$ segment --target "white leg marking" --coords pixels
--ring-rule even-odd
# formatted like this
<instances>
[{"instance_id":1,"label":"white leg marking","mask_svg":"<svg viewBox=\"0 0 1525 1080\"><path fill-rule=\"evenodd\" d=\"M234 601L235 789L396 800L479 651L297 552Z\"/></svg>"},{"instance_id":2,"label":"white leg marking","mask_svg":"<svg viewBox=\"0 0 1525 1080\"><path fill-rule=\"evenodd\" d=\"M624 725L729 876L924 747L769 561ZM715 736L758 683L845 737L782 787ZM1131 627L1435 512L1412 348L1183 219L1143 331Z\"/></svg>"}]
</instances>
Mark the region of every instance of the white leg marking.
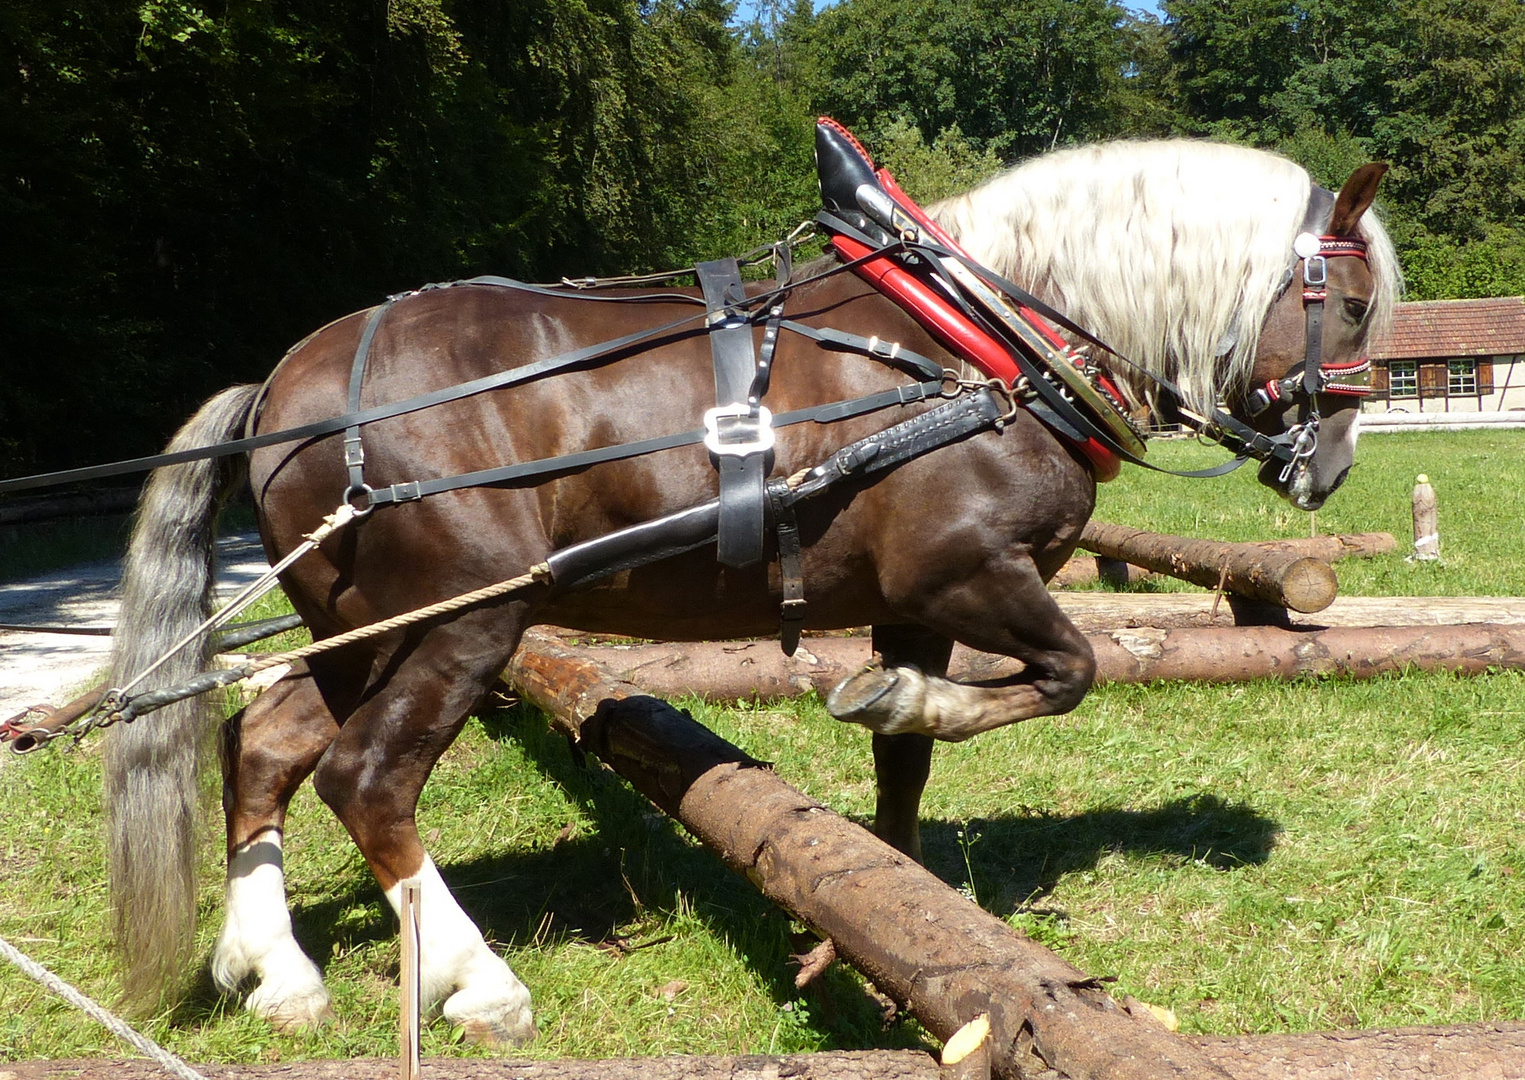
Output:
<instances>
[{"instance_id":1,"label":"white leg marking","mask_svg":"<svg viewBox=\"0 0 1525 1080\"><path fill-rule=\"evenodd\" d=\"M491 1044L521 1044L534 1038L537 1033L532 1016L530 994L506 963L487 946L479 930L454 900L431 858L427 854L416 876L421 882L419 905L421 999L426 1009L444 998L442 1013L451 1024L462 1026L471 1040ZM398 884L385 893L395 912L400 913L401 888Z\"/></svg>"},{"instance_id":2,"label":"white leg marking","mask_svg":"<svg viewBox=\"0 0 1525 1080\"><path fill-rule=\"evenodd\" d=\"M317 967L302 951L294 939L285 896L281 833L268 829L234 851L229 863L226 891L226 918L213 955L212 974L217 986L232 993L252 973L260 982L247 998L246 1007L282 1029L316 1025L330 1016L329 997Z\"/></svg>"}]
</instances>

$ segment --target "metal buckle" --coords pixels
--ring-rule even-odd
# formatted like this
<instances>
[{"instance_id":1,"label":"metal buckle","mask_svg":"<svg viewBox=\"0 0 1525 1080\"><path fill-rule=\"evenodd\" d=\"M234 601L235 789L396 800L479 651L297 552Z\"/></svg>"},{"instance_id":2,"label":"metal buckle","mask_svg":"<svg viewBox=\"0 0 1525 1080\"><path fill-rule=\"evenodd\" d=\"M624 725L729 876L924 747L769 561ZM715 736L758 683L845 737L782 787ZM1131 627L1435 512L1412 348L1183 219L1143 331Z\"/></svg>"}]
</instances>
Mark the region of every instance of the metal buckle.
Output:
<instances>
[{"instance_id":1,"label":"metal buckle","mask_svg":"<svg viewBox=\"0 0 1525 1080\"><path fill-rule=\"evenodd\" d=\"M346 437L343 442L345 462L346 467L362 467L365 459L363 447L360 435Z\"/></svg>"},{"instance_id":2,"label":"metal buckle","mask_svg":"<svg viewBox=\"0 0 1525 1080\"><path fill-rule=\"evenodd\" d=\"M1327 260L1321 253L1304 258L1304 284L1308 286L1321 286L1327 284Z\"/></svg>"},{"instance_id":3,"label":"metal buckle","mask_svg":"<svg viewBox=\"0 0 1525 1080\"><path fill-rule=\"evenodd\" d=\"M744 457L754 453L766 452L774 446L776 437L770 410L762 406L754 407L739 402L728 405L715 407L705 412L703 419L706 430L704 445L717 456L731 456ZM751 423L730 423L724 436L720 430L720 421L727 418ZM743 441L736 441L737 433L750 436Z\"/></svg>"}]
</instances>

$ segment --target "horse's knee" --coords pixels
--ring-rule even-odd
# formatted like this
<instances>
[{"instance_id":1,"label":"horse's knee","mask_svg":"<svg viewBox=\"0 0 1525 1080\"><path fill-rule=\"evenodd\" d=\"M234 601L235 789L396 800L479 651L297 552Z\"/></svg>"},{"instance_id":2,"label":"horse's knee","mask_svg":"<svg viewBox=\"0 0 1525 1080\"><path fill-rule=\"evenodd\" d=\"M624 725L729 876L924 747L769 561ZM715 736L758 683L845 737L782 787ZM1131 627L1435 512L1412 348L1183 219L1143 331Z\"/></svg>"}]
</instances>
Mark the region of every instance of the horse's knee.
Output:
<instances>
[{"instance_id":1,"label":"horse's knee","mask_svg":"<svg viewBox=\"0 0 1525 1080\"><path fill-rule=\"evenodd\" d=\"M1096 675L1096 659L1089 643L1082 636L1079 648L1072 651L1056 654L1044 664L1044 674L1033 683L1044 693L1052 707L1048 711L1054 714L1066 713L1077 707L1093 686Z\"/></svg>"}]
</instances>

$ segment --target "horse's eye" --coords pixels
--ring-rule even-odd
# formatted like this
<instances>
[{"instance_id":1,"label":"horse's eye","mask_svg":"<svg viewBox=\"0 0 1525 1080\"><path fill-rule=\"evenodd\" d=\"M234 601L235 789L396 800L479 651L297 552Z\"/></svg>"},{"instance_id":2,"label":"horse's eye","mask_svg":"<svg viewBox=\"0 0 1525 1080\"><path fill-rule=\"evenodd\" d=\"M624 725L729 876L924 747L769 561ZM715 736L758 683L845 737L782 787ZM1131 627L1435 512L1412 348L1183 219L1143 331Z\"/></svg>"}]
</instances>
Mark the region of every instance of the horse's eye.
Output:
<instances>
[{"instance_id":1,"label":"horse's eye","mask_svg":"<svg viewBox=\"0 0 1525 1080\"><path fill-rule=\"evenodd\" d=\"M1369 305L1366 301L1352 297L1346 297L1343 302L1344 313L1349 322L1353 324L1360 324L1368 313Z\"/></svg>"}]
</instances>

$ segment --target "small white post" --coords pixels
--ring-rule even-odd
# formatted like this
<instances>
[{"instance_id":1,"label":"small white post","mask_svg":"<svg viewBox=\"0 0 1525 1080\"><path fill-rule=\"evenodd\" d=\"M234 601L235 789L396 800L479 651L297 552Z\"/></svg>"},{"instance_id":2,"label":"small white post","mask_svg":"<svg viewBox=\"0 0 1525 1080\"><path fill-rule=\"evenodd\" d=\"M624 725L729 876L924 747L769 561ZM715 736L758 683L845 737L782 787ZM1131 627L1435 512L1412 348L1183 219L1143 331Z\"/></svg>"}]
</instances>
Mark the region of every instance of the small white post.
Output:
<instances>
[{"instance_id":1,"label":"small white post","mask_svg":"<svg viewBox=\"0 0 1525 1080\"><path fill-rule=\"evenodd\" d=\"M420 937L419 906L422 884L416 877L400 882L401 993L400 998L400 1080L420 1080L421 1068L420 1033L421 1013Z\"/></svg>"}]
</instances>

